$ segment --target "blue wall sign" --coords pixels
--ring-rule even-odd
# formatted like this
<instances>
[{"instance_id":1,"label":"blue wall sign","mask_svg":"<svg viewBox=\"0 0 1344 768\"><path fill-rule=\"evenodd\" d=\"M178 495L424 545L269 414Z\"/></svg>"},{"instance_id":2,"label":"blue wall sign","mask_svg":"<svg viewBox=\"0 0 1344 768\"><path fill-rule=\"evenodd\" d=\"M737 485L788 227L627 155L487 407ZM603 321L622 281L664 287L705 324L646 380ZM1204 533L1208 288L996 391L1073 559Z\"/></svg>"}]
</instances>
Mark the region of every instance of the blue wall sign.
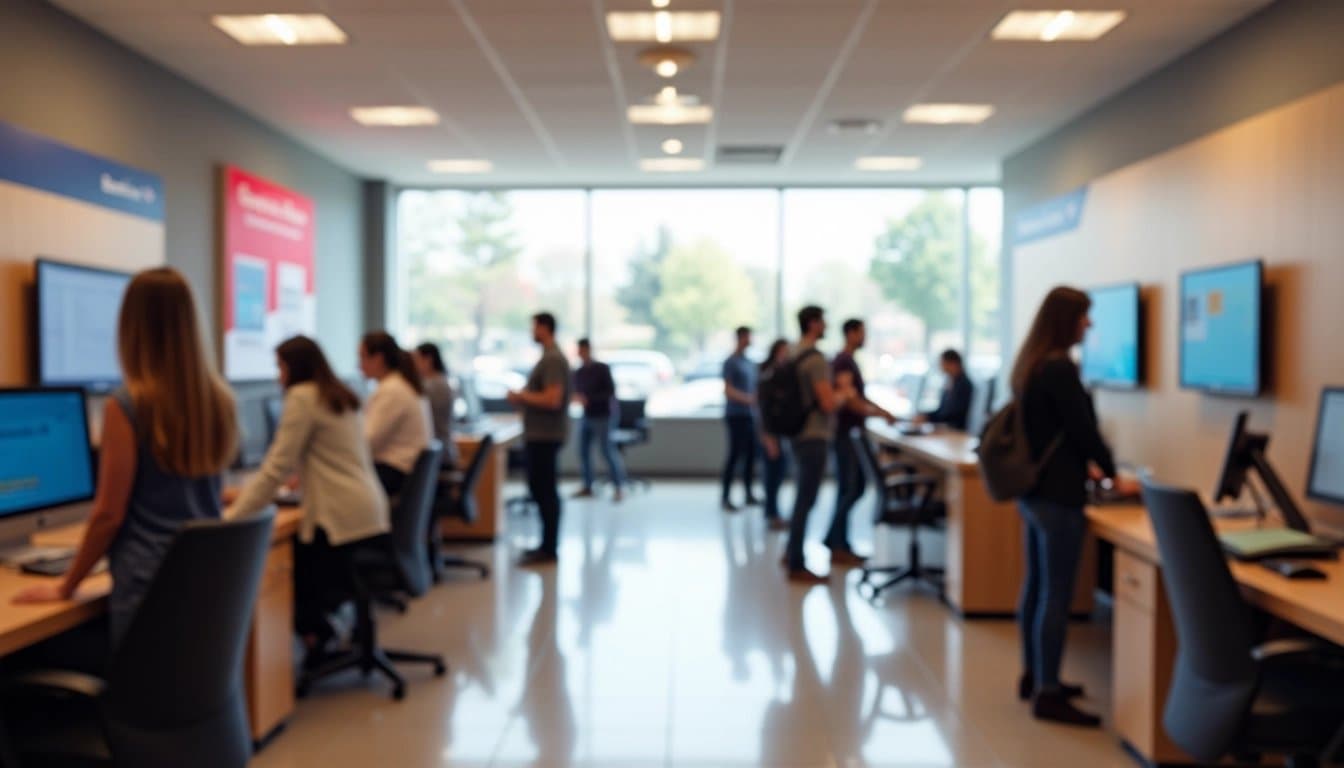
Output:
<instances>
[{"instance_id":1,"label":"blue wall sign","mask_svg":"<svg viewBox=\"0 0 1344 768\"><path fill-rule=\"evenodd\" d=\"M1066 195L1044 202L1018 214L1013 221L1012 239L1014 244L1020 245L1075 230L1081 221L1087 197L1087 187L1083 187Z\"/></svg>"}]
</instances>

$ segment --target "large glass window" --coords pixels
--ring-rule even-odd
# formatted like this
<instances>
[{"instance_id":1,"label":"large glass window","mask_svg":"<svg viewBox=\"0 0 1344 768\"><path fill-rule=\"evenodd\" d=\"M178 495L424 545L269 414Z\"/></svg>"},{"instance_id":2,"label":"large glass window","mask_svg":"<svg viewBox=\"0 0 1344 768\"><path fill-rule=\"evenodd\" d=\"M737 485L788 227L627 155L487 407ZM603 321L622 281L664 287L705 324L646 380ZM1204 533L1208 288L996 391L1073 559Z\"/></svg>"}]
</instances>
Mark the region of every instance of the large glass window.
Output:
<instances>
[{"instance_id":1,"label":"large glass window","mask_svg":"<svg viewBox=\"0 0 1344 768\"><path fill-rule=\"evenodd\" d=\"M601 190L592 193L594 270L593 275L594 319L593 338L600 358L611 364L621 398L648 399L647 410L653 416L715 414L723 409L722 362L733 349L735 327L746 325L756 330L757 345L766 345L776 332L779 196L776 190Z\"/></svg>"},{"instance_id":2,"label":"large glass window","mask_svg":"<svg viewBox=\"0 0 1344 768\"><path fill-rule=\"evenodd\" d=\"M503 398L507 389L519 387L538 354L531 337L531 314L548 310L558 317L560 342L568 349L585 330L585 268L587 199L584 191L411 191L399 195L397 216L399 268L396 281L393 324L407 345L431 340L440 343L451 368L474 375L477 393L487 400Z\"/></svg>"},{"instance_id":3,"label":"large glass window","mask_svg":"<svg viewBox=\"0 0 1344 768\"><path fill-rule=\"evenodd\" d=\"M840 325L848 317L864 318L870 336L860 359L873 398L894 411L908 413L938 397L936 354L946 347L964 351L975 376L989 375L1001 366L1000 266L1003 198L997 188L953 189L729 189L464 191L407 189L398 198L396 267L389 325L407 342L438 341L455 369L475 376L478 393L489 402L520 383L536 356L528 316L543 309L558 315L562 347L571 355L576 338L591 336L598 357L611 364L621 398L647 399L647 412L655 417L717 415L724 406L720 368L733 345L733 328L744 324L755 329L755 358L778 336L797 339L796 310L812 302L826 308L832 329L823 347L833 353L841 343Z\"/></svg>"}]
</instances>

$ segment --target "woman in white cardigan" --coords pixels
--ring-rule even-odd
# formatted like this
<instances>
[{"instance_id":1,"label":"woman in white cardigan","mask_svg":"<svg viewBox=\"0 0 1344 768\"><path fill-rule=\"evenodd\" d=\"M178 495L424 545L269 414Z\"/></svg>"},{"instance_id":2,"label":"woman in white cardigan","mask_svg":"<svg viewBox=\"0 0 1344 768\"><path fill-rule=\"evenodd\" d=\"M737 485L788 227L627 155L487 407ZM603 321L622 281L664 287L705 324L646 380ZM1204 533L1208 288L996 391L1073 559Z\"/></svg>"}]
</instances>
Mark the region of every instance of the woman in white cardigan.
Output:
<instances>
[{"instance_id":1,"label":"woman in white cardigan","mask_svg":"<svg viewBox=\"0 0 1344 768\"><path fill-rule=\"evenodd\" d=\"M412 356L401 348L391 335L382 331L365 334L359 347L359 364L365 376L378 382L375 390L369 398L366 412L365 431L378 477L389 496L398 496L421 453L428 447L432 436L430 409L423 392L423 385Z\"/></svg>"},{"instance_id":2,"label":"woman in white cardigan","mask_svg":"<svg viewBox=\"0 0 1344 768\"><path fill-rule=\"evenodd\" d=\"M310 652L308 662L320 660L322 647L335 635L327 617L336 606L328 596L348 595L349 551L353 545L390 531L388 500L376 475L356 396L335 376L318 344L306 337L295 337L281 344L276 351L281 383L285 391L284 406L275 437L259 472L238 495L230 510L230 516L247 516L270 505L277 491L297 472L302 483L304 515L295 552L295 627Z\"/></svg>"}]
</instances>

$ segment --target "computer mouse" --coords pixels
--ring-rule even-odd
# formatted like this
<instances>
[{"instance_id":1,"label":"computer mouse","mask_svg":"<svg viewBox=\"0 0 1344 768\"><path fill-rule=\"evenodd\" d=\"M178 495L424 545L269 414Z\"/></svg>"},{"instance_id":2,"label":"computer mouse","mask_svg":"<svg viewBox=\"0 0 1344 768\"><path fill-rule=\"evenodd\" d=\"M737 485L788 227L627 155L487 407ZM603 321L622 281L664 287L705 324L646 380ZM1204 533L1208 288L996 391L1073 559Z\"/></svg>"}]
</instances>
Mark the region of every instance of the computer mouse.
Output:
<instances>
[{"instance_id":1,"label":"computer mouse","mask_svg":"<svg viewBox=\"0 0 1344 768\"><path fill-rule=\"evenodd\" d=\"M1322 571L1306 562L1287 559L1271 559L1262 562L1263 565L1287 578L1296 579L1318 580L1326 578L1326 574Z\"/></svg>"}]
</instances>

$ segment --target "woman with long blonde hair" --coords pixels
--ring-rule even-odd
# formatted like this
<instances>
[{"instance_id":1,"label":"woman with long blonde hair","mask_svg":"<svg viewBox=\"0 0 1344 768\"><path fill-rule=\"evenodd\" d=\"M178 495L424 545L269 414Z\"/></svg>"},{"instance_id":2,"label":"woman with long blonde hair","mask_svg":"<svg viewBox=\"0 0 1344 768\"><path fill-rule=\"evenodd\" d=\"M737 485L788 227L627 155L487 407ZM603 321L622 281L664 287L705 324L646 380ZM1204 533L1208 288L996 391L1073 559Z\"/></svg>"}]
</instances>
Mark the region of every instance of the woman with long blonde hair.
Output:
<instances>
[{"instance_id":1,"label":"woman with long blonde hair","mask_svg":"<svg viewBox=\"0 0 1344 768\"><path fill-rule=\"evenodd\" d=\"M118 350L124 385L106 402L97 490L93 510L73 563L59 585L39 585L16 595L18 602L67 601L105 553L109 559L113 585L109 601L109 629L114 646L124 634L178 528L191 519L217 519L220 515L221 474L236 455L237 431L234 400L225 381L217 373L203 337L192 292L182 274L168 267L140 272L128 286L121 308L118 326Z\"/></svg>"}]
</instances>

